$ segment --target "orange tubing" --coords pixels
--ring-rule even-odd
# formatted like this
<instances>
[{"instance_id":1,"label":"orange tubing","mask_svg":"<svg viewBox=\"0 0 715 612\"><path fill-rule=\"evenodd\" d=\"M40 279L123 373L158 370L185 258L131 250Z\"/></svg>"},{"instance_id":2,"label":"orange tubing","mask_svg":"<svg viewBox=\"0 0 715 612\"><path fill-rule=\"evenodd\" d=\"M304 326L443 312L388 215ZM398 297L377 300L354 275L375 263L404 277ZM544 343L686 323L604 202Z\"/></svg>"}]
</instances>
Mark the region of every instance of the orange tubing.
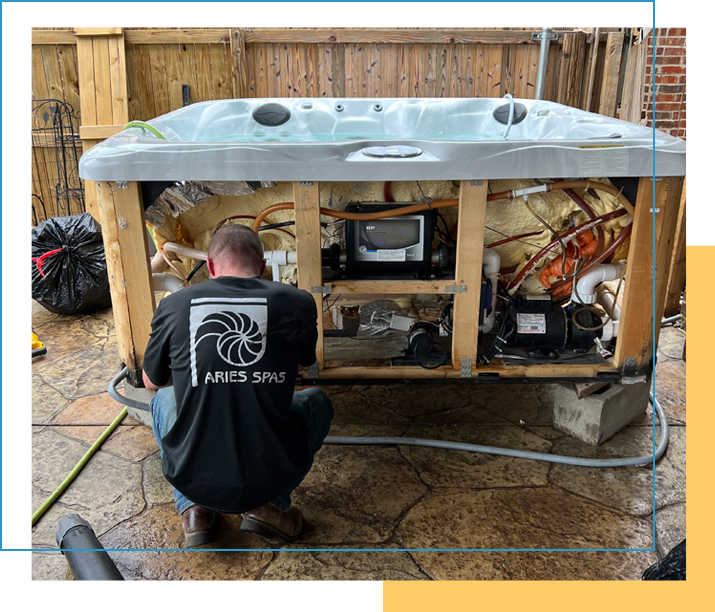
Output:
<instances>
[{"instance_id":1,"label":"orange tubing","mask_svg":"<svg viewBox=\"0 0 715 612\"><path fill-rule=\"evenodd\" d=\"M562 241L568 241L582 233L592 229L604 222L607 222L624 215L626 211L622 209L605 214L576 227L572 228L562 236ZM559 246L559 241L554 240L536 254L521 270L517 275L509 284L507 289L512 290L519 286L528 273L535 269L542 259L553 249Z\"/></svg>"},{"instance_id":2,"label":"orange tubing","mask_svg":"<svg viewBox=\"0 0 715 612\"><path fill-rule=\"evenodd\" d=\"M396 209L373 213L350 213L332 210L321 207L319 214L339 219L352 220L374 220L388 218L410 214L430 209L437 209L455 206L459 203L459 199L451 199L427 203L418 203L408 206L400 207ZM295 204L286 202L272 205L260 212L253 223L253 230L257 232L261 223L265 217L274 212L281 210L293 209Z\"/></svg>"},{"instance_id":3,"label":"orange tubing","mask_svg":"<svg viewBox=\"0 0 715 612\"><path fill-rule=\"evenodd\" d=\"M404 206L391 210L374 213L347 213L320 207L320 214L340 219L351 220L374 220L405 215L430 209L437 209L455 206L460 202L457 198L427 203L418 203L408 206ZM569 189L579 187L590 187L616 196L625 210L632 215L635 211L628 199L616 188L602 183L583 180L575 181L561 181L547 184L547 193L557 189ZM259 213L253 223L253 229L256 233L265 218L272 213L281 210L294 209L294 202L284 202L269 206ZM487 201L494 201L502 199L514 200L514 191L509 191L487 195Z\"/></svg>"}]
</instances>

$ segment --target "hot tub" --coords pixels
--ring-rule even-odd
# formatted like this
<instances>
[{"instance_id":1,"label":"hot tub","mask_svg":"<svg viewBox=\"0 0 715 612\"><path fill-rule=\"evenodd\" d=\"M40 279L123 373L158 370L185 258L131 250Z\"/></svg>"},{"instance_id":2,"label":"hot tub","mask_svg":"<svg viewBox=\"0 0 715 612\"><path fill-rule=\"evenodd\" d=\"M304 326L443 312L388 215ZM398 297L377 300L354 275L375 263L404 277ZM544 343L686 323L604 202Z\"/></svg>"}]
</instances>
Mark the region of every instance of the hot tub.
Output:
<instances>
[{"instance_id":1,"label":"hot tub","mask_svg":"<svg viewBox=\"0 0 715 612\"><path fill-rule=\"evenodd\" d=\"M81 157L79 168L81 178L94 181L232 180L312 181L451 180L471 179L648 176L685 176L685 142L661 131L545 101L517 100L509 125L509 102L504 99L440 99L372 98L265 99L253 98L198 103L148 121L167 139L162 140L143 128L130 128L95 146Z\"/></svg>"}]
</instances>

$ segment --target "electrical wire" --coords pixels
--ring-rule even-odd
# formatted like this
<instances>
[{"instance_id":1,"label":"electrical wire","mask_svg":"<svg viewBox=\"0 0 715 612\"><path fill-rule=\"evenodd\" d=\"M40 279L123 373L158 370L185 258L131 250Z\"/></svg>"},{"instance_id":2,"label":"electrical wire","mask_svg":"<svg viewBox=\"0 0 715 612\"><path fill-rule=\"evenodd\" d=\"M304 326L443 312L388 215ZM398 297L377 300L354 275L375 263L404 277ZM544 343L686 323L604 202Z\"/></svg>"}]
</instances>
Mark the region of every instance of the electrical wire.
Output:
<instances>
[{"instance_id":1,"label":"electrical wire","mask_svg":"<svg viewBox=\"0 0 715 612\"><path fill-rule=\"evenodd\" d=\"M202 266L206 264L206 260L200 260L199 262L192 270L186 278L187 283L191 281L191 280L194 276L202 267Z\"/></svg>"},{"instance_id":2,"label":"electrical wire","mask_svg":"<svg viewBox=\"0 0 715 612\"><path fill-rule=\"evenodd\" d=\"M539 215L535 211L528 202L528 199L525 195L523 198L525 206L530 213L551 232L562 247L562 278L565 279L565 270L567 251L566 245L559 234Z\"/></svg>"},{"instance_id":3,"label":"electrical wire","mask_svg":"<svg viewBox=\"0 0 715 612\"><path fill-rule=\"evenodd\" d=\"M323 309L323 313L327 312L330 309L335 305L341 296L343 294L338 294L335 298L332 303L327 306Z\"/></svg>"}]
</instances>

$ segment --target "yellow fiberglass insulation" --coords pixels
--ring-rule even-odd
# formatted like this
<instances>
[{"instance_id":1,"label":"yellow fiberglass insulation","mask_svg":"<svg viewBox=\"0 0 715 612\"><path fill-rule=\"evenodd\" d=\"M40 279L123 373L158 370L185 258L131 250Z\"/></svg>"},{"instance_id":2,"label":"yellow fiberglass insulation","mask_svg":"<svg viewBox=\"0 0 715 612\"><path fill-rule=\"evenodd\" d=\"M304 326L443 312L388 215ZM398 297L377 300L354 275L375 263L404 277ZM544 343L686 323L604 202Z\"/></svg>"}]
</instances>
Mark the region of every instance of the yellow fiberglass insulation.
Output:
<instances>
[{"instance_id":1,"label":"yellow fiberglass insulation","mask_svg":"<svg viewBox=\"0 0 715 612\"><path fill-rule=\"evenodd\" d=\"M259 189L253 194L242 196L214 196L175 218L169 217L162 227L156 228L155 239L159 248L166 241L176 241L178 224L184 243L205 252L215 227L226 218L236 215L255 216L269 205L293 201L293 183L281 182L276 187ZM487 203L486 218L485 245L501 240L505 237L534 232L541 232L520 242L515 241L494 248L502 257L502 267L522 266L540 249L552 241L554 236L526 209L523 198L519 197L512 201L502 200ZM320 186L320 203L322 207L343 212L350 202L384 202L385 182L322 182ZM557 231L562 234L570 227L587 221L587 217L564 191L532 194L528 200L531 207ZM459 198L458 183L449 181L396 181L391 183L390 192L395 202L418 202L425 198L439 200ZM598 192L598 199L592 197L582 188L576 192L592 209L597 216L620 208L616 198L604 192ZM295 250L295 240L286 233L277 230L261 231L261 239L266 250ZM489 193L495 193L539 185L535 179L489 180ZM630 214L600 226L605 230L606 246L632 221ZM267 224L294 220L294 214L292 210L274 212L266 220ZM457 218L458 208L441 209L450 229ZM334 242L334 229L330 226L323 230L324 245ZM182 272L188 273L197 262L183 257ZM290 279L294 272L290 266L280 272L283 279ZM197 276L197 282L208 277L203 269ZM334 224L335 218L324 216L321 220ZM595 178L591 180L610 184L607 178ZM251 225L251 219L230 221ZM286 227L288 231L293 232L294 228Z\"/></svg>"}]
</instances>

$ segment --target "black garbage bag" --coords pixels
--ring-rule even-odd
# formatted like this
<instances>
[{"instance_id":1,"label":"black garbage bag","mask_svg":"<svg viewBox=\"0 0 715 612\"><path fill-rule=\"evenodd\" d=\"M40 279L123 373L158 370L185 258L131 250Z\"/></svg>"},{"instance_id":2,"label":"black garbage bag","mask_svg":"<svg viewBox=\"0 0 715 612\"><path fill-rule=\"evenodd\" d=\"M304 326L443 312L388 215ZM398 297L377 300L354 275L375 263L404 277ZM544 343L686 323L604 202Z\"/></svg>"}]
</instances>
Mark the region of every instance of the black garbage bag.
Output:
<instances>
[{"instance_id":1,"label":"black garbage bag","mask_svg":"<svg viewBox=\"0 0 715 612\"><path fill-rule=\"evenodd\" d=\"M111 306L111 300L106 262L100 226L88 212L77 216L51 218L42 222L32 229L32 297L50 311L62 314L84 314L100 311Z\"/></svg>"},{"instance_id":2,"label":"black garbage bag","mask_svg":"<svg viewBox=\"0 0 715 612\"><path fill-rule=\"evenodd\" d=\"M684 540L674 548L660 561L648 568L643 575L642 580L666 580L671 581L686 580L686 540Z\"/></svg>"}]
</instances>

